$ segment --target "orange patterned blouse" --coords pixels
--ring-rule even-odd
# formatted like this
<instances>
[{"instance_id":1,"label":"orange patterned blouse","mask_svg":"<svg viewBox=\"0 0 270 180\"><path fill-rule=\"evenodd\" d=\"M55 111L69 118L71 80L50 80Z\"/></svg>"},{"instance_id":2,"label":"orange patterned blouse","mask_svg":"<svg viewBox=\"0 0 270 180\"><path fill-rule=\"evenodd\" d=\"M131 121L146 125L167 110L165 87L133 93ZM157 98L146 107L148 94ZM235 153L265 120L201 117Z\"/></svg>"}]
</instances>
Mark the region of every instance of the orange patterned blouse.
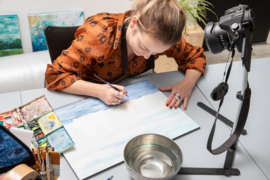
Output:
<instances>
[{"instance_id":1,"label":"orange patterned blouse","mask_svg":"<svg viewBox=\"0 0 270 180\"><path fill-rule=\"evenodd\" d=\"M121 40L122 28L125 19L129 13L129 12L116 14L102 13L87 18L83 25L79 27L75 34L75 39L67 50L62 51L62 53L52 64L48 64L45 75L46 81L46 87L50 90L63 90L78 80L95 81L100 83L99 79L95 78L94 74L96 74L106 81L113 82L121 77L125 74L121 57ZM183 37L179 43L160 54L155 55L155 59L164 54L168 57L173 57L178 65L178 69L184 71L188 69L195 69L204 74L206 62L202 47L196 47L186 42ZM138 57L136 56L128 62L129 76L135 76L148 70L147 65L147 60L142 56Z\"/></svg>"}]
</instances>

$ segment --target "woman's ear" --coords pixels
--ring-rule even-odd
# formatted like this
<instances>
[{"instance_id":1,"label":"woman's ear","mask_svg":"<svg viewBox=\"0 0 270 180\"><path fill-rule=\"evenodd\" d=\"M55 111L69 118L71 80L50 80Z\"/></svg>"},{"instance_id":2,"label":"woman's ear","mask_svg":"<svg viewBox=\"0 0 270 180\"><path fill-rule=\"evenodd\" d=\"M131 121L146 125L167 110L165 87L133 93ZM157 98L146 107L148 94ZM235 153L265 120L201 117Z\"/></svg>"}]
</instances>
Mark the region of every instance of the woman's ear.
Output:
<instances>
[{"instance_id":1,"label":"woman's ear","mask_svg":"<svg viewBox=\"0 0 270 180\"><path fill-rule=\"evenodd\" d=\"M138 19L138 16L133 16L131 19L130 25L132 29L136 28Z\"/></svg>"}]
</instances>

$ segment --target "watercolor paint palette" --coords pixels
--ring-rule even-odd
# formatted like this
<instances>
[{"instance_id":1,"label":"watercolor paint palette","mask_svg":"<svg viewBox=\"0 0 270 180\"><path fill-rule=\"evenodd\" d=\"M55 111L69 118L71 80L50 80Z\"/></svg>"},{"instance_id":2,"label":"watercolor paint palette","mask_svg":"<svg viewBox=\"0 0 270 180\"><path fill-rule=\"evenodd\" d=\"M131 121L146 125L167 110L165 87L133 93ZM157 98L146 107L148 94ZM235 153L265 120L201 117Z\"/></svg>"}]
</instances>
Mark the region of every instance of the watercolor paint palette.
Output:
<instances>
[{"instance_id":1,"label":"watercolor paint palette","mask_svg":"<svg viewBox=\"0 0 270 180\"><path fill-rule=\"evenodd\" d=\"M1 113L0 114L0 124L4 126L9 129L12 127L24 127L24 125L19 115L19 113L17 113L16 109L13 110Z\"/></svg>"},{"instance_id":2,"label":"watercolor paint palette","mask_svg":"<svg viewBox=\"0 0 270 180\"><path fill-rule=\"evenodd\" d=\"M46 113L52 111L52 109L50 105L45 97L40 97L20 107L19 108L21 113L26 121L28 122L32 121L32 120L37 118Z\"/></svg>"},{"instance_id":3,"label":"watercolor paint palette","mask_svg":"<svg viewBox=\"0 0 270 180\"><path fill-rule=\"evenodd\" d=\"M39 147L43 148L47 146L52 147L58 152L62 152L74 145L74 143L70 136L65 129L60 120L54 112L52 108L47 100L44 96L39 97L28 103L13 110L1 113L0 114L0 124L8 128L15 127L31 130L34 132L32 142L36 149L39 145Z\"/></svg>"}]
</instances>

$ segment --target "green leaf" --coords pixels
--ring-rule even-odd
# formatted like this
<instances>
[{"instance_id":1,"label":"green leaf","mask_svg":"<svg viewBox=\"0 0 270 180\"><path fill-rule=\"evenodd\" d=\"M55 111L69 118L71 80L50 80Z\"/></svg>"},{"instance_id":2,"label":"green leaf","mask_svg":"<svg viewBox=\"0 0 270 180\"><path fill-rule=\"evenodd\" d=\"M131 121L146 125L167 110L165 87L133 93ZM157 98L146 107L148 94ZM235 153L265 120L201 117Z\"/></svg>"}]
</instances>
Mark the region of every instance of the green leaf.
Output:
<instances>
[{"instance_id":1,"label":"green leaf","mask_svg":"<svg viewBox=\"0 0 270 180\"><path fill-rule=\"evenodd\" d=\"M206 19L207 21L207 11L209 11L214 14L217 18L218 21L218 18L216 14L213 10L210 9L210 7L214 8L214 6L209 2L205 0L178 0L179 4L189 17L191 21L195 24L199 21L204 23L206 25L205 21L203 20ZM186 32L186 28L185 26L185 30Z\"/></svg>"}]
</instances>

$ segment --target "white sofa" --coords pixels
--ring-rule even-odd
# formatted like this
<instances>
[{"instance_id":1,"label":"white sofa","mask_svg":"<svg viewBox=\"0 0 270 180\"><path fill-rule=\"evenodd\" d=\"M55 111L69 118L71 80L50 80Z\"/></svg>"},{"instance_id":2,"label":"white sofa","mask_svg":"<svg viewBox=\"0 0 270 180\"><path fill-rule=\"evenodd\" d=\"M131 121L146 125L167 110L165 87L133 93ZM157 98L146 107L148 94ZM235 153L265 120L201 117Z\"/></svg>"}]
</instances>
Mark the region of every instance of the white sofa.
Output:
<instances>
[{"instance_id":1,"label":"white sofa","mask_svg":"<svg viewBox=\"0 0 270 180\"><path fill-rule=\"evenodd\" d=\"M0 57L0 94L3 93L19 91L28 90L33 89L44 88L44 80L45 76L44 75L46 70L47 64L51 63L50 57L48 51L42 51L31 53L27 53L23 54Z\"/></svg>"}]
</instances>

